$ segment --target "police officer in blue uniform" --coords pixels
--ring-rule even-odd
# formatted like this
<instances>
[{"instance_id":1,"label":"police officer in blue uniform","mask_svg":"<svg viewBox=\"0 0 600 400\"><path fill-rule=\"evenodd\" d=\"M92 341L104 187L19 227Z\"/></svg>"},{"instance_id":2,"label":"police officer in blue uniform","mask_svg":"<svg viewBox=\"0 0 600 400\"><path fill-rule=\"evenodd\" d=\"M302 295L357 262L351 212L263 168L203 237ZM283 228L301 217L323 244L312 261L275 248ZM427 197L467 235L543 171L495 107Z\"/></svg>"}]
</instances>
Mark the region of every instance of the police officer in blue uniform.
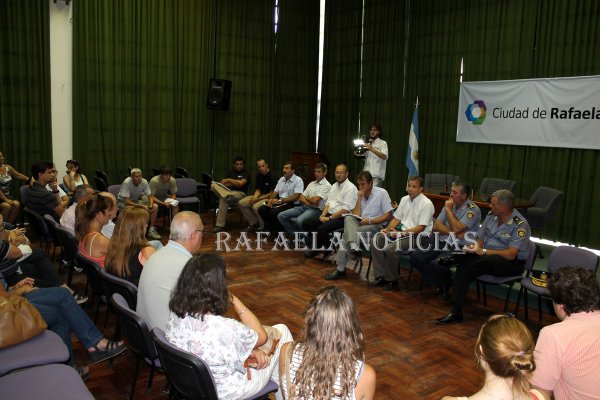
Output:
<instances>
[{"instance_id":1,"label":"police officer in blue uniform","mask_svg":"<svg viewBox=\"0 0 600 400\"><path fill-rule=\"evenodd\" d=\"M513 193L505 189L494 192L490 202L490 211L477 233L477 242L465 248L466 254L459 264L456 271L453 295L454 302L451 312L436 321L442 325L463 322L462 309L470 282L485 274L497 276L511 276L521 274L523 270L529 251L530 228L528 223L520 213L513 207L514 199Z\"/></svg>"}]
</instances>

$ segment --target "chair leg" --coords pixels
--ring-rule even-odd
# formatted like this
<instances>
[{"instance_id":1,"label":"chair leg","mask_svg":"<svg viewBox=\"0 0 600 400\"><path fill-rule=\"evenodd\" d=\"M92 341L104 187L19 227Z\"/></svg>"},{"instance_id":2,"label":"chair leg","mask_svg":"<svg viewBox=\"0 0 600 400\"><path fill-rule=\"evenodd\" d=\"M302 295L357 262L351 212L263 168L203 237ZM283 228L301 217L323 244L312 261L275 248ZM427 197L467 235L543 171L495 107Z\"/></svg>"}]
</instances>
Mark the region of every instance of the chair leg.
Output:
<instances>
[{"instance_id":1,"label":"chair leg","mask_svg":"<svg viewBox=\"0 0 600 400\"><path fill-rule=\"evenodd\" d=\"M484 306L487 306L487 284L485 283L483 283L483 292Z\"/></svg>"},{"instance_id":2,"label":"chair leg","mask_svg":"<svg viewBox=\"0 0 600 400\"><path fill-rule=\"evenodd\" d=\"M369 281L369 276L372 263L372 258L370 258L369 261L366 274L366 279L367 283L371 281Z\"/></svg>"},{"instance_id":3,"label":"chair leg","mask_svg":"<svg viewBox=\"0 0 600 400\"><path fill-rule=\"evenodd\" d=\"M137 356L136 358L136 364L134 373L134 377L131 386L129 399L132 400L133 400L136 386L139 368L140 360Z\"/></svg>"},{"instance_id":4,"label":"chair leg","mask_svg":"<svg viewBox=\"0 0 600 400\"><path fill-rule=\"evenodd\" d=\"M152 359L152 364L150 369L150 373L147 386L147 392L150 392L152 388L154 374L155 368L154 362Z\"/></svg>"},{"instance_id":5,"label":"chair leg","mask_svg":"<svg viewBox=\"0 0 600 400\"><path fill-rule=\"evenodd\" d=\"M413 266L411 262L409 269L408 275L406 283L406 288L408 289L410 285L412 275L413 271Z\"/></svg>"},{"instance_id":6,"label":"chair leg","mask_svg":"<svg viewBox=\"0 0 600 400\"><path fill-rule=\"evenodd\" d=\"M541 295L538 294L538 305L539 315L539 319L540 325L542 322L542 308Z\"/></svg>"},{"instance_id":7,"label":"chair leg","mask_svg":"<svg viewBox=\"0 0 600 400\"><path fill-rule=\"evenodd\" d=\"M477 296L477 302L481 301L480 300L480 291L479 282L480 281L476 280L476 284Z\"/></svg>"},{"instance_id":8,"label":"chair leg","mask_svg":"<svg viewBox=\"0 0 600 400\"><path fill-rule=\"evenodd\" d=\"M526 288L522 288L524 289L524 297L525 315L525 322L529 321L528 320L528 295L527 290Z\"/></svg>"},{"instance_id":9,"label":"chair leg","mask_svg":"<svg viewBox=\"0 0 600 400\"><path fill-rule=\"evenodd\" d=\"M515 309L514 313L515 317L518 315L518 311L520 303L521 295L524 289L522 286L519 290L517 300Z\"/></svg>"},{"instance_id":10,"label":"chair leg","mask_svg":"<svg viewBox=\"0 0 600 400\"><path fill-rule=\"evenodd\" d=\"M504 309L504 313L506 313L508 308L509 300L513 285L514 285L514 283L510 285L508 289L505 301Z\"/></svg>"}]
</instances>

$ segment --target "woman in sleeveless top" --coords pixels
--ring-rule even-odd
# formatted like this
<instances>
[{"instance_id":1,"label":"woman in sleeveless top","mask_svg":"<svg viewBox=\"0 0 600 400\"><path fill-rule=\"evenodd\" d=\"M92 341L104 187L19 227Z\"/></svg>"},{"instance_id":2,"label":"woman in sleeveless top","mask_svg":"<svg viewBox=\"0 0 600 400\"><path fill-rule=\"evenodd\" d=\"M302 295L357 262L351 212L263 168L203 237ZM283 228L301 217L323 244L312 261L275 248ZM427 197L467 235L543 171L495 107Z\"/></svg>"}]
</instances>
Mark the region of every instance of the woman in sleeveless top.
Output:
<instances>
[{"instance_id":1,"label":"woman in sleeveless top","mask_svg":"<svg viewBox=\"0 0 600 400\"><path fill-rule=\"evenodd\" d=\"M544 400L543 395L538 391L531 388L530 379L535 369L534 352L535 344L531 334L526 326L520 321L510 315L494 315L482 326L475 347L475 353L480 367L485 372L485 380L482 388L472 396L466 397L456 397L446 396L442 400L501 400L505 399L520 400Z\"/></svg>"},{"instance_id":2,"label":"woman in sleeveless top","mask_svg":"<svg viewBox=\"0 0 600 400\"><path fill-rule=\"evenodd\" d=\"M77 160L69 160L66 162L67 174L63 178L63 182L69 193L69 195L72 195L76 187L83 184L89 184L87 179L85 175L80 172L80 166Z\"/></svg>"},{"instance_id":3,"label":"woman in sleeveless top","mask_svg":"<svg viewBox=\"0 0 600 400\"><path fill-rule=\"evenodd\" d=\"M113 275L126 279L138 286L139 281L143 266L147 259L157 250L149 244L145 237L149 219L149 213L144 209L132 207L126 207L123 211L115 227L109 246L106 259L106 270Z\"/></svg>"},{"instance_id":4,"label":"woman in sleeveless top","mask_svg":"<svg viewBox=\"0 0 600 400\"><path fill-rule=\"evenodd\" d=\"M93 195L86 201L77 205L76 213L75 236L79 243L78 248L83 256L99 264L104 267L105 260L109 244L109 239L101 233L101 228L110 220L112 203L104 196Z\"/></svg>"},{"instance_id":5,"label":"woman in sleeveless top","mask_svg":"<svg viewBox=\"0 0 600 400\"><path fill-rule=\"evenodd\" d=\"M284 345L281 352L279 365L281 381L280 387L284 394L284 398L293 400L332 399L369 400L374 398L376 375L372 367L364 363L365 351L364 338L358 320L353 302L346 292L334 285L321 289L311 301L305 313L305 324L303 340Z\"/></svg>"},{"instance_id":6,"label":"woman in sleeveless top","mask_svg":"<svg viewBox=\"0 0 600 400\"><path fill-rule=\"evenodd\" d=\"M4 156L2 152L0 152L0 211L6 222L13 224L15 222L20 210L20 202L14 199L10 194L10 189L13 177L27 182L28 177L22 174L9 165L4 163Z\"/></svg>"}]
</instances>

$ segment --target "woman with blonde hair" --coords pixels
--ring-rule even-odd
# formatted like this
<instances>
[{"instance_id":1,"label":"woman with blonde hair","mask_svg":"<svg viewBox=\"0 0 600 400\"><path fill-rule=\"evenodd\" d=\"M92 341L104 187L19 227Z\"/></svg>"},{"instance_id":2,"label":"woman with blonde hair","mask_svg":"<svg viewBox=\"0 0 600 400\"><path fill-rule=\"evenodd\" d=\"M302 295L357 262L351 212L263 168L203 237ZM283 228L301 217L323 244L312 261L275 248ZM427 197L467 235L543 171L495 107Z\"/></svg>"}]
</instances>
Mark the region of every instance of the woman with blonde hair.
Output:
<instances>
[{"instance_id":1,"label":"woman with blonde hair","mask_svg":"<svg viewBox=\"0 0 600 400\"><path fill-rule=\"evenodd\" d=\"M286 399L347 399L368 400L373 399L376 385L376 375L374 369L365 363L365 348L364 339L353 302L345 291L335 286L329 286L323 288L314 296L305 312L305 319L304 337L302 341L285 344L281 351L279 364L282 390Z\"/></svg>"},{"instance_id":2,"label":"woman with blonde hair","mask_svg":"<svg viewBox=\"0 0 600 400\"><path fill-rule=\"evenodd\" d=\"M109 239L101 233L102 227L107 223L110 218L113 205L107 198L103 196L94 195L82 203L77 205L76 213L75 236L79 243L78 248L81 254L85 257L99 264L104 268L107 251L109 244Z\"/></svg>"},{"instance_id":3,"label":"woman with blonde hair","mask_svg":"<svg viewBox=\"0 0 600 400\"><path fill-rule=\"evenodd\" d=\"M149 213L144 209L132 207L126 207L121 214L115 227L109 246L105 262L107 271L114 275L128 280L137 286L139 281L143 266L147 259L157 250L149 244L145 236L149 219Z\"/></svg>"},{"instance_id":4,"label":"woman with blonde hair","mask_svg":"<svg viewBox=\"0 0 600 400\"><path fill-rule=\"evenodd\" d=\"M456 397L446 396L442 400L501 400L505 399L520 400L544 400L543 394L531 387L530 380L535 369L534 352L535 344L528 328L511 314L505 315L493 315L481 328L475 347L475 353L480 367L485 372L485 379L483 387L474 395L467 397Z\"/></svg>"}]
</instances>

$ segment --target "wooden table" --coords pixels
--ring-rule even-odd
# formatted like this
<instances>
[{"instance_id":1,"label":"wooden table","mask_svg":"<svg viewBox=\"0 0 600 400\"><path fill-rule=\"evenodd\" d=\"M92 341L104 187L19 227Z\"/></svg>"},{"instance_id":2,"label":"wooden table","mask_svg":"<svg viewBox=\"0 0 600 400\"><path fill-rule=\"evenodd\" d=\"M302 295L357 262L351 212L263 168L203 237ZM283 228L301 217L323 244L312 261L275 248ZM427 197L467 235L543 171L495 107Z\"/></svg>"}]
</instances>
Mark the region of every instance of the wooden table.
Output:
<instances>
[{"instance_id":1,"label":"wooden table","mask_svg":"<svg viewBox=\"0 0 600 400\"><path fill-rule=\"evenodd\" d=\"M443 208L446 200L449 200L449 193L443 190L445 188L424 188L423 194L429 198L433 202L435 209L434 217L437 217ZM481 209L481 216L483 220L490 209L489 198L485 198L480 193L474 193L470 199ZM514 208L521 210L535 206L527 199L521 199L515 198L514 203Z\"/></svg>"}]
</instances>

